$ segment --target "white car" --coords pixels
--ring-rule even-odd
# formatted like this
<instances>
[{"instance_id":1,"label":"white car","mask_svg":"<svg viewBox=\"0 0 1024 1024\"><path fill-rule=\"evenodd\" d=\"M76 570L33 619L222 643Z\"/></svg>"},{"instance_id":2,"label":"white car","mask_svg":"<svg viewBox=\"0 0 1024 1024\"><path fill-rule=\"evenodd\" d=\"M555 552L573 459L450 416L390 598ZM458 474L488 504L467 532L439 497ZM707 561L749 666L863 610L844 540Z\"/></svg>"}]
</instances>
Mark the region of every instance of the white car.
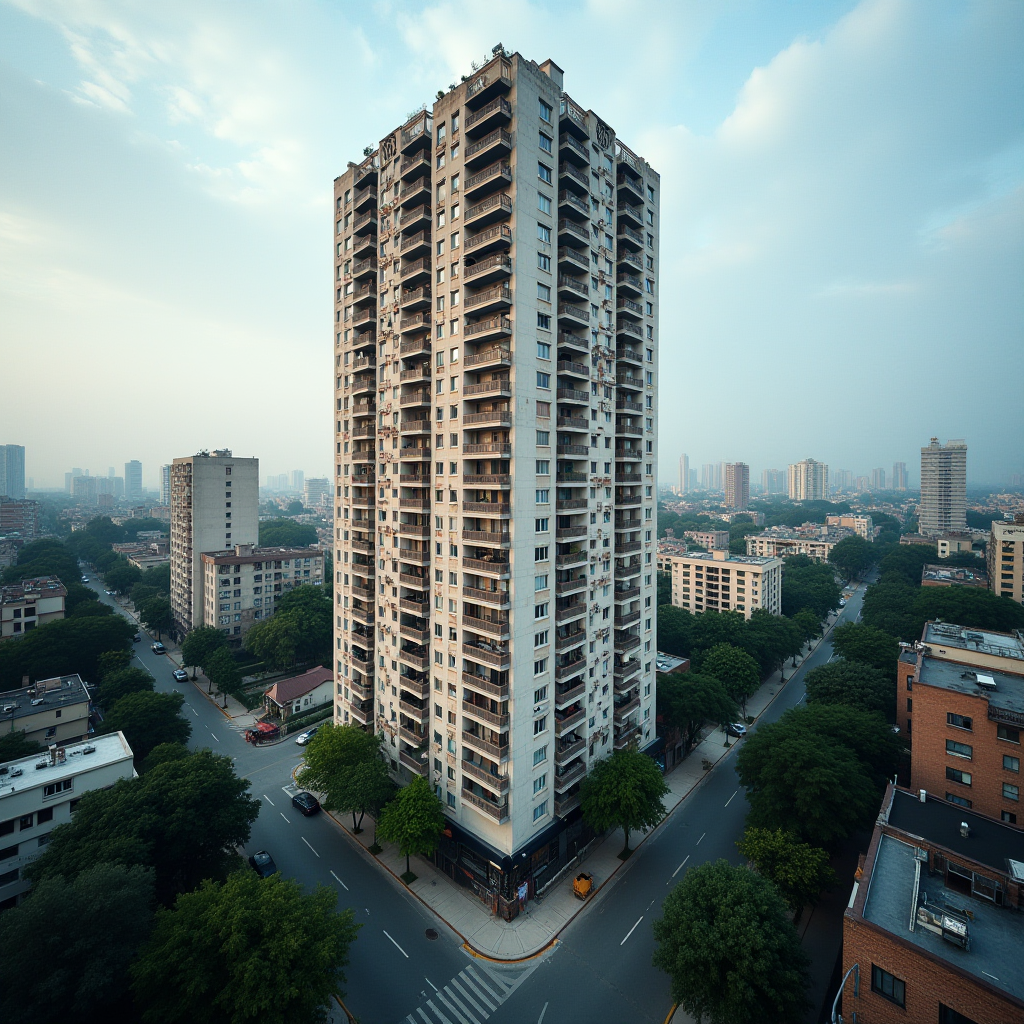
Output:
<instances>
[{"instance_id":1,"label":"white car","mask_svg":"<svg viewBox=\"0 0 1024 1024\"><path fill-rule=\"evenodd\" d=\"M304 732L299 734L295 741L297 745L304 746L308 744L318 730L318 727L314 727Z\"/></svg>"}]
</instances>

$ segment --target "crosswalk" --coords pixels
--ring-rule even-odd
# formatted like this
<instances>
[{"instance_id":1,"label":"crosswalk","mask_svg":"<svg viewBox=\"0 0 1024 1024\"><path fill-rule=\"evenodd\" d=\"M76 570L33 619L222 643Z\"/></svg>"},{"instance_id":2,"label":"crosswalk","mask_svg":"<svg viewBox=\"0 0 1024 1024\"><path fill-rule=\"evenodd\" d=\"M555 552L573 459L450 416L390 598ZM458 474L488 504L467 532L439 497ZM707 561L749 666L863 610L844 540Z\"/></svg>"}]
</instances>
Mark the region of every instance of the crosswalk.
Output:
<instances>
[{"instance_id":1,"label":"crosswalk","mask_svg":"<svg viewBox=\"0 0 1024 1024\"><path fill-rule=\"evenodd\" d=\"M402 1024L481 1024L489 1018L508 997L516 986L478 965L469 965L441 989L437 989L414 1011L404 1018Z\"/></svg>"}]
</instances>

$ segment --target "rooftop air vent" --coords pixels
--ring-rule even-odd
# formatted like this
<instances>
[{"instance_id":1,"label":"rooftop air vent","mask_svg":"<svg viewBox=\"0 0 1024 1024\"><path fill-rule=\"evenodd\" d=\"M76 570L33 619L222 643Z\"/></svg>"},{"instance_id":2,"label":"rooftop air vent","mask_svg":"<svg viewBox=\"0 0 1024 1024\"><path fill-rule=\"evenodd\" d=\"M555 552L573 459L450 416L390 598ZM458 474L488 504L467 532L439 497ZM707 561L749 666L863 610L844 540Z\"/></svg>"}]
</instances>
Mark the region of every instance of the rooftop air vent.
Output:
<instances>
[{"instance_id":1,"label":"rooftop air vent","mask_svg":"<svg viewBox=\"0 0 1024 1024\"><path fill-rule=\"evenodd\" d=\"M980 674L976 674L976 680L979 686L988 690L997 690L997 685L996 680L992 675Z\"/></svg>"}]
</instances>

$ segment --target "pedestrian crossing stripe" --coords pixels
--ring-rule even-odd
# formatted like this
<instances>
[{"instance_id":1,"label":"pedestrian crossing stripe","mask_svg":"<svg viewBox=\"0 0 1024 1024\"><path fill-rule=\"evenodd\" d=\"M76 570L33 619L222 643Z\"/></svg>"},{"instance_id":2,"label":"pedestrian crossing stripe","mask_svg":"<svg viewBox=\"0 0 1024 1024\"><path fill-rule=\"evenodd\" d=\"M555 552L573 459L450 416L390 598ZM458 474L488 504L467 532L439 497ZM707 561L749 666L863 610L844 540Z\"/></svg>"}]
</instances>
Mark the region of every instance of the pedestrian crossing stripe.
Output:
<instances>
[{"instance_id":1,"label":"pedestrian crossing stripe","mask_svg":"<svg viewBox=\"0 0 1024 1024\"><path fill-rule=\"evenodd\" d=\"M404 1019L402 1024L483 1024L508 997L516 986L481 968L470 965Z\"/></svg>"}]
</instances>

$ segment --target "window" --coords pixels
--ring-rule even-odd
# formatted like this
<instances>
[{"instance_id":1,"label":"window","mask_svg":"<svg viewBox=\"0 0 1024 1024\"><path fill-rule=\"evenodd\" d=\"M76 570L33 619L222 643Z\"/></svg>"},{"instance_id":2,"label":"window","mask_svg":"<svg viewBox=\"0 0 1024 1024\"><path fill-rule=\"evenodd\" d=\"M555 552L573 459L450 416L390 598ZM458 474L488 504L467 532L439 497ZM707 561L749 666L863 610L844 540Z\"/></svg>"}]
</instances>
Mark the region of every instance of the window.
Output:
<instances>
[{"instance_id":1,"label":"window","mask_svg":"<svg viewBox=\"0 0 1024 1024\"><path fill-rule=\"evenodd\" d=\"M971 786L972 782L972 778L971 774L948 766L945 769L945 778L949 781L953 781L962 785Z\"/></svg>"},{"instance_id":2,"label":"window","mask_svg":"<svg viewBox=\"0 0 1024 1024\"><path fill-rule=\"evenodd\" d=\"M968 731L972 731L972 718L952 713L947 713L947 724L953 727L964 729Z\"/></svg>"},{"instance_id":3,"label":"window","mask_svg":"<svg viewBox=\"0 0 1024 1024\"><path fill-rule=\"evenodd\" d=\"M872 965L871 972L871 990L877 993L901 1007L905 1007L905 983L877 966Z\"/></svg>"},{"instance_id":4,"label":"window","mask_svg":"<svg viewBox=\"0 0 1024 1024\"><path fill-rule=\"evenodd\" d=\"M543 100L539 98L539 115L541 119L549 123L553 122L552 121L553 110L552 106L547 103Z\"/></svg>"},{"instance_id":5,"label":"window","mask_svg":"<svg viewBox=\"0 0 1024 1024\"><path fill-rule=\"evenodd\" d=\"M1019 786L1008 783L1003 783L1002 788L1002 794L1004 799L1019 801Z\"/></svg>"},{"instance_id":6,"label":"window","mask_svg":"<svg viewBox=\"0 0 1024 1024\"><path fill-rule=\"evenodd\" d=\"M543 773L533 781L533 790L534 796L546 788L546 773Z\"/></svg>"},{"instance_id":7,"label":"window","mask_svg":"<svg viewBox=\"0 0 1024 1024\"><path fill-rule=\"evenodd\" d=\"M551 266L551 259L549 255L542 253L538 253L538 267L543 271L550 272Z\"/></svg>"},{"instance_id":8,"label":"window","mask_svg":"<svg viewBox=\"0 0 1024 1024\"><path fill-rule=\"evenodd\" d=\"M545 430L536 430L537 444L539 446L550 446L550 432Z\"/></svg>"},{"instance_id":9,"label":"window","mask_svg":"<svg viewBox=\"0 0 1024 1024\"><path fill-rule=\"evenodd\" d=\"M550 389L550 381L551 377L550 373L539 371L538 370L536 375L537 379L537 387L543 389Z\"/></svg>"},{"instance_id":10,"label":"window","mask_svg":"<svg viewBox=\"0 0 1024 1024\"><path fill-rule=\"evenodd\" d=\"M542 151L551 154L552 152L552 139L542 132L539 135L539 146Z\"/></svg>"},{"instance_id":11,"label":"window","mask_svg":"<svg viewBox=\"0 0 1024 1024\"><path fill-rule=\"evenodd\" d=\"M1019 758L1008 755L1004 755L1002 761L1003 769L1016 773L1019 773L1020 763Z\"/></svg>"},{"instance_id":12,"label":"window","mask_svg":"<svg viewBox=\"0 0 1024 1024\"><path fill-rule=\"evenodd\" d=\"M548 588L548 578L547 574L535 576L535 592L543 590Z\"/></svg>"},{"instance_id":13,"label":"window","mask_svg":"<svg viewBox=\"0 0 1024 1024\"><path fill-rule=\"evenodd\" d=\"M546 516L545 518L539 518L535 519L535 532L547 532L549 529L549 520Z\"/></svg>"},{"instance_id":14,"label":"window","mask_svg":"<svg viewBox=\"0 0 1024 1024\"><path fill-rule=\"evenodd\" d=\"M43 791L44 800L72 790L73 786L73 779L66 779L59 782L44 786Z\"/></svg>"},{"instance_id":15,"label":"window","mask_svg":"<svg viewBox=\"0 0 1024 1024\"><path fill-rule=\"evenodd\" d=\"M548 602L543 602L535 606L535 619L540 619L547 616L549 606Z\"/></svg>"},{"instance_id":16,"label":"window","mask_svg":"<svg viewBox=\"0 0 1024 1024\"><path fill-rule=\"evenodd\" d=\"M533 757L533 763L535 766L544 762L547 758L547 746L545 745L535 749Z\"/></svg>"},{"instance_id":17,"label":"window","mask_svg":"<svg viewBox=\"0 0 1024 1024\"><path fill-rule=\"evenodd\" d=\"M1003 810L1001 813L1001 820L1005 823L1016 825L1017 821L1017 817L1015 813Z\"/></svg>"},{"instance_id":18,"label":"window","mask_svg":"<svg viewBox=\"0 0 1024 1024\"><path fill-rule=\"evenodd\" d=\"M548 559L549 550L547 545L535 548L535 562L544 561Z\"/></svg>"},{"instance_id":19,"label":"window","mask_svg":"<svg viewBox=\"0 0 1024 1024\"><path fill-rule=\"evenodd\" d=\"M541 242L550 243L551 241L551 228L545 225L538 223L538 237Z\"/></svg>"},{"instance_id":20,"label":"window","mask_svg":"<svg viewBox=\"0 0 1024 1024\"><path fill-rule=\"evenodd\" d=\"M997 725L997 738L1005 741L1016 743L1020 743L1020 730L1002 725Z\"/></svg>"},{"instance_id":21,"label":"window","mask_svg":"<svg viewBox=\"0 0 1024 1024\"><path fill-rule=\"evenodd\" d=\"M550 504L549 493L549 489L545 488L536 490L536 504Z\"/></svg>"},{"instance_id":22,"label":"window","mask_svg":"<svg viewBox=\"0 0 1024 1024\"><path fill-rule=\"evenodd\" d=\"M535 648L547 644L549 639L549 630L543 630L536 634L534 644Z\"/></svg>"},{"instance_id":23,"label":"window","mask_svg":"<svg viewBox=\"0 0 1024 1024\"><path fill-rule=\"evenodd\" d=\"M551 214L552 206L550 197L547 196L541 193L538 193L538 208L542 213Z\"/></svg>"},{"instance_id":24,"label":"window","mask_svg":"<svg viewBox=\"0 0 1024 1024\"><path fill-rule=\"evenodd\" d=\"M941 1003L939 1005L939 1013L938 1024L977 1024L974 1020Z\"/></svg>"},{"instance_id":25,"label":"window","mask_svg":"<svg viewBox=\"0 0 1024 1024\"><path fill-rule=\"evenodd\" d=\"M546 671L548 659L545 657L534 662L534 675L536 676L540 675Z\"/></svg>"},{"instance_id":26,"label":"window","mask_svg":"<svg viewBox=\"0 0 1024 1024\"><path fill-rule=\"evenodd\" d=\"M551 184L552 182L552 173L551 168L539 162L538 167L538 174L540 179L545 182Z\"/></svg>"},{"instance_id":27,"label":"window","mask_svg":"<svg viewBox=\"0 0 1024 1024\"><path fill-rule=\"evenodd\" d=\"M973 750L972 746L951 740L946 740L946 751L948 755L964 758L969 760L972 759Z\"/></svg>"},{"instance_id":28,"label":"window","mask_svg":"<svg viewBox=\"0 0 1024 1024\"><path fill-rule=\"evenodd\" d=\"M550 460L544 459L535 460L536 469L536 473L540 475L546 475L550 473Z\"/></svg>"},{"instance_id":29,"label":"window","mask_svg":"<svg viewBox=\"0 0 1024 1024\"><path fill-rule=\"evenodd\" d=\"M549 314L538 312L537 315L537 325L540 330L551 331L551 315Z\"/></svg>"},{"instance_id":30,"label":"window","mask_svg":"<svg viewBox=\"0 0 1024 1024\"><path fill-rule=\"evenodd\" d=\"M537 295L540 300L547 302L551 302L551 287L538 281L537 288Z\"/></svg>"}]
</instances>

